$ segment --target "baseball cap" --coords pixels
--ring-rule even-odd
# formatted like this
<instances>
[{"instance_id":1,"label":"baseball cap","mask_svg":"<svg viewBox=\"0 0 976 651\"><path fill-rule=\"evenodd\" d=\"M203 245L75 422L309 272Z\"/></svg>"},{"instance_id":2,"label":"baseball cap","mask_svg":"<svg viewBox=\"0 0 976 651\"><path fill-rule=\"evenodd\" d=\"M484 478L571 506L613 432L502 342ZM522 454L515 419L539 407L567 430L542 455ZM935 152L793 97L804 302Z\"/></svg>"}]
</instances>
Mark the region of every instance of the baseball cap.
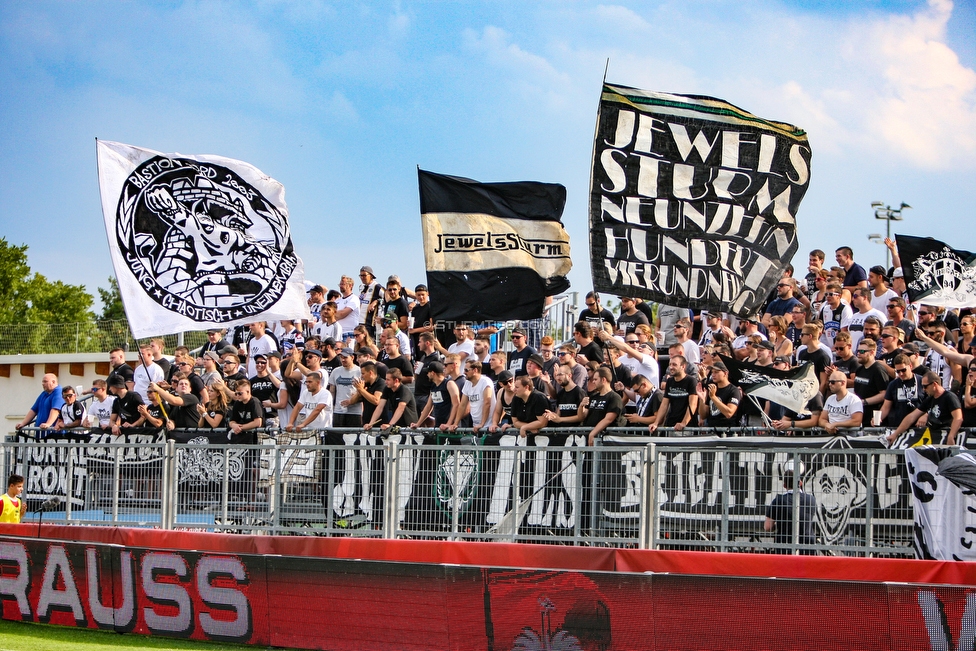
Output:
<instances>
[{"instance_id":1,"label":"baseball cap","mask_svg":"<svg viewBox=\"0 0 976 651\"><path fill-rule=\"evenodd\" d=\"M777 356L773 359L773 363L784 363L788 365L791 365L791 361L789 357L785 356Z\"/></svg>"},{"instance_id":2,"label":"baseball cap","mask_svg":"<svg viewBox=\"0 0 976 651\"><path fill-rule=\"evenodd\" d=\"M769 350L774 350L775 348L771 341L765 340L763 340L758 343L759 348L763 348Z\"/></svg>"},{"instance_id":3,"label":"baseball cap","mask_svg":"<svg viewBox=\"0 0 976 651\"><path fill-rule=\"evenodd\" d=\"M525 332L521 327L517 327L513 329L512 328L511 335L516 335L516 334L525 336Z\"/></svg>"},{"instance_id":4,"label":"baseball cap","mask_svg":"<svg viewBox=\"0 0 976 651\"><path fill-rule=\"evenodd\" d=\"M365 272L369 274L371 276L375 278L375 274L371 266L366 265L361 267L360 272L361 273Z\"/></svg>"},{"instance_id":5,"label":"baseball cap","mask_svg":"<svg viewBox=\"0 0 976 651\"><path fill-rule=\"evenodd\" d=\"M323 356L321 351L317 349L310 348L306 348L304 352L305 355L312 355L317 356L321 358Z\"/></svg>"},{"instance_id":6,"label":"baseball cap","mask_svg":"<svg viewBox=\"0 0 976 651\"><path fill-rule=\"evenodd\" d=\"M512 371L504 370L499 373L496 380L500 383L506 382L514 378Z\"/></svg>"},{"instance_id":7,"label":"baseball cap","mask_svg":"<svg viewBox=\"0 0 976 651\"><path fill-rule=\"evenodd\" d=\"M892 275L892 278L902 278L904 277L904 273L902 267L896 267Z\"/></svg>"},{"instance_id":8,"label":"baseball cap","mask_svg":"<svg viewBox=\"0 0 976 651\"><path fill-rule=\"evenodd\" d=\"M428 364L426 368L426 372L432 372L442 374L445 372L445 367L441 362L437 361L433 361Z\"/></svg>"},{"instance_id":9,"label":"baseball cap","mask_svg":"<svg viewBox=\"0 0 976 651\"><path fill-rule=\"evenodd\" d=\"M726 372L728 372L728 368L724 363L719 361L711 365L711 369Z\"/></svg>"},{"instance_id":10,"label":"baseball cap","mask_svg":"<svg viewBox=\"0 0 976 651\"><path fill-rule=\"evenodd\" d=\"M324 287L322 285L316 284L309 289L309 293L313 292L320 293L325 293Z\"/></svg>"},{"instance_id":11,"label":"baseball cap","mask_svg":"<svg viewBox=\"0 0 976 651\"><path fill-rule=\"evenodd\" d=\"M216 362L220 362L220 356L214 351L206 351L203 356L212 360Z\"/></svg>"},{"instance_id":12,"label":"baseball cap","mask_svg":"<svg viewBox=\"0 0 976 651\"><path fill-rule=\"evenodd\" d=\"M346 347L339 350L339 354L343 356L354 356L354 351L350 348Z\"/></svg>"}]
</instances>

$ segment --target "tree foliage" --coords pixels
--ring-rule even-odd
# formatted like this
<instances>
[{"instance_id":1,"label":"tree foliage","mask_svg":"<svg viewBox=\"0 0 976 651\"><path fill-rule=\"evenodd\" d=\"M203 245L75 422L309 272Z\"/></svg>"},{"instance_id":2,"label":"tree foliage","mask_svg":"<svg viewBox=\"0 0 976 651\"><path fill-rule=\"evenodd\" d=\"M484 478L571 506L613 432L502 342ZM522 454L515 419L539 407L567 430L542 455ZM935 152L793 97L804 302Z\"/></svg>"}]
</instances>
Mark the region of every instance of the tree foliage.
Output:
<instances>
[{"instance_id":1,"label":"tree foliage","mask_svg":"<svg viewBox=\"0 0 976 651\"><path fill-rule=\"evenodd\" d=\"M117 280L114 276L108 277L109 289L104 289L100 287L97 289L103 308L98 320L125 320L126 316Z\"/></svg>"},{"instance_id":2,"label":"tree foliage","mask_svg":"<svg viewBox=\"0 0 976 651\"><path fill-rule=\"evenodd\" d=\"M9 244L5 238L0 237L0 324L29 323L76 323L93 321L94 315L91 311L94 300L83 285L72 285L57 281L50 281L43 275L31 272L28 262L26 245L16 246Z\"/></svg>"}]
</instances>

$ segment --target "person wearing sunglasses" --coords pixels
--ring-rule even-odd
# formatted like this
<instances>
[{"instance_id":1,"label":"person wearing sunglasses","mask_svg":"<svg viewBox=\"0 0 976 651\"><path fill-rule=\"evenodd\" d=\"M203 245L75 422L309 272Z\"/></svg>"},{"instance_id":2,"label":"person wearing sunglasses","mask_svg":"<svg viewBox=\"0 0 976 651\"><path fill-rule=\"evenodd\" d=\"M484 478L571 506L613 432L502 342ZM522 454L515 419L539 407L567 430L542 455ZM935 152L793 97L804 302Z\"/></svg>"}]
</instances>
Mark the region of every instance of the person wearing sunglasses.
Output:
<instances>
[{"instance_id":1,"label":"person wearing sunglasses","mask_svg":"<svg viewBox=\"0 0 976 651\"><path fill-rule=\"evenodd\" d=\"M527 344L527 342L525 330L520 327L516 327L511 331L510 338L515 350L509 353L508 362L508 370L512 372L515 377L528 374L525 364L529 357L536 354L536 350Z\"/></svg>"},{"instance_id":2,"label":"person wearing sunglasses","mask_svg":"<svg viewBox=\"0 0 976 651\"><path fill-rule=\"evenodd\" d=\"M841 371L835 370L829 374L828 384L829 396L825 402L824 407L819 419L819 426L832 435L838 434L838 430L844 428L857 428L861 426L863 418L863 406L860 398L847 390L848 377Z\"/></svg>"},{"instance_id":3,"label":"person wearing sunglasses","mask_svg":"<svg viewBox=\"0 0 976 651\"><path fill-rule=\"evenodd\" d=\"M879 411L884 401L886 390L890 379L884 367L876 361L877 342L873 339L865 336L858 344L856 354L860 366L855 373L853 391L862 400L865 425L873 423L874 414Z\"/></svg>"},{"instance_id":4,"label":"person wearing sunglasses","mask_svg":"<svg viewBox=\"0 0 976 651\"><path fill-rule=\"evenodd\" d=\"M901 353L896 356L893 361L893 366L895 373L895 379L890 382L886 391L881 414L882 423L890 427L898 427L901 423L914 409L918 407L923 396L922 387L922 378L912 372L911 360L908 355Z\"/></svg>"},{"instance_id":5,"label":"person wearing sunglasses","mask_svg":"<svg viewBox=\"0 0 976 651\"><path fill-rule=\"evenodd\" d=\"M850 306L842 300L842 287L836 283L829 283L825 295L825 302L818 315L824 326L819 340L829 349L833 348L833 343L837 333L843 330L848 330L853 316L853 312Z\"/></svg>"},{"instance_id":6,"label":"person wearing sunglasses","mask_svg":"<svg viewBox=\"0 0 976 651\"><path fill-rule=\"evenodd\" d=\"M934 442L938 444L955 445L957 434L963 422L963 411L958 397L944 388L938 374L928 370L922 378L922 387L923 395L918 406L907 415L893 432L886 437L890 444L911 427L928 428Z\"/></svg>"},{"instance_id":7,"label":"person wearing sunglasses","mask_svg":"<svg viewBox=\"0 0 976 651\"><path fill-rule=\"evenodd\" d=\"M913 339L916 329L916 325L905 316L906 304L903 298L898 297L890 299L886 305L886 309L889 320L885 325L889 325L897 327L905 333L904 341L909 341Z\"/></svg>"}]
</instances>

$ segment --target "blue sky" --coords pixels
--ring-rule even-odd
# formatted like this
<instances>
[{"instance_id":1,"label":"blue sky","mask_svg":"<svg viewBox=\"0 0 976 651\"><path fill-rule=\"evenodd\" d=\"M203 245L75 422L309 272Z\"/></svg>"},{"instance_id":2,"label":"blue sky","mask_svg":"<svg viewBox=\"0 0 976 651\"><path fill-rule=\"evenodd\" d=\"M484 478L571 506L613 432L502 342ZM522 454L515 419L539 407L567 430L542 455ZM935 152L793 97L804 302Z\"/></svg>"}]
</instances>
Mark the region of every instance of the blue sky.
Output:
<instances>
[{"instance_id":1,"label":"blue sky","mask_svg":"<svg viewBox=\"0 0 976 651\"><path fill-rule=\"evenodd\" d=\"M717 96L768 119L790 122L808 130L813 153L811 185L797 216L801 265L810 249L850 245L861 263L883 262L884 248L868 241L867 234L884 232L884 223L873 219L871 200L913 205L897 232L936 237L976 251L976 236L970 233L976 202L976 9L973 2L709 1L596 3L592 2L262 2L166 2L0 3L0 236L15 244L29 244L32 268L55 279L84 284L93 294L112 272L99 204L94 153L95 137L168 152L217 154L248 161L285 184L295 243L310 279L335 288L340 275L370 263L381 277L397 272L410 285L425 281L415 167L487 181L534 180L563 183L569 192L564 221L574 246L573 289L586 290L590 283L586 220L589 167L599 88L609 58L608 81L653 90Z\"/></svg>"}]
</instances>

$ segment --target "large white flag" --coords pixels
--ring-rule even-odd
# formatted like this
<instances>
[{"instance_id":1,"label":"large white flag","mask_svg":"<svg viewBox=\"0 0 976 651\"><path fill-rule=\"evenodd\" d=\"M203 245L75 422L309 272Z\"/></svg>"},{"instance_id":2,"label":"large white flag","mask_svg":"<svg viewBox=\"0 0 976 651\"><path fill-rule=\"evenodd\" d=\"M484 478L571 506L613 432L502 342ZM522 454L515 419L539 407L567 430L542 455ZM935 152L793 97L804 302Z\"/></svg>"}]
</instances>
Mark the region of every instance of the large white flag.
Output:
<instances>
[{"instance_id":1,"label":"large white flag","mask_svg":"<svg viewBox=\"0 0 976 651\"><path fill-rule=\"evenodd\" d=\"M218 156L166 154L109 141L96 141L99 187L108 241L121 294L132 331L137 338L268 320L308 318L303 265L293 249L283 186L248 163Z\"/></svg>"}]
</instances>

